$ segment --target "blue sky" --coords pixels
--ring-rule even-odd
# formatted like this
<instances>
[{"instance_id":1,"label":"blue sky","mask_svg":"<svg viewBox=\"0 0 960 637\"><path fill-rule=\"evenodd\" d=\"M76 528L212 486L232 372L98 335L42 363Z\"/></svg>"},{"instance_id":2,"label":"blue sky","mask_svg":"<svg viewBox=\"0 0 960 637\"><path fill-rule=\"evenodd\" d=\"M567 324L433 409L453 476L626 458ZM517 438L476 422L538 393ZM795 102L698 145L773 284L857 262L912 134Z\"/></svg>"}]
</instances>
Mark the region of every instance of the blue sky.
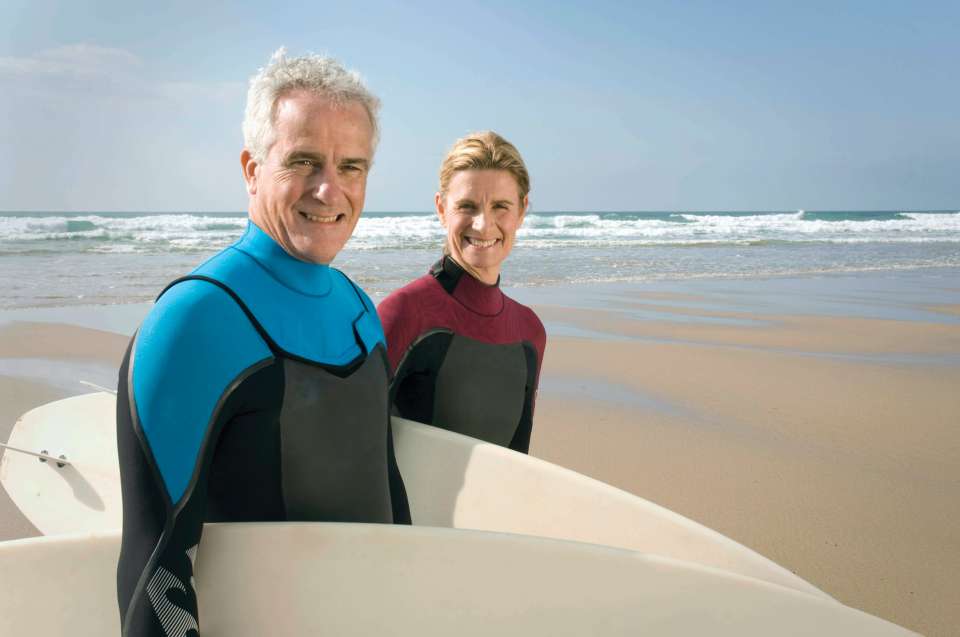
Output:
<instances>
[{"instance_id":1,"label":"blue sky","mask_svg":"<svg viewBox=\"0 0 960 637\"><path fill-rule=\"evenodd\" d=\"M384 101L382 141L368 188L367 210L426 210L431 207L439 161L453 140L470 130L493 128L515 143L526 158L533 178L532 205L539 210L960 209L960 4L954 2L647 2L628 7L622 2L345 3L340 7L300 2L278 9L259 3L203 1L155 3L67 0L4 0L0 20L0 210L109 210L240 211L247 207L239 167L240 129L246 80L282 44L293 53L328 52L360 71Z\"/></svg>"}]
</instances>

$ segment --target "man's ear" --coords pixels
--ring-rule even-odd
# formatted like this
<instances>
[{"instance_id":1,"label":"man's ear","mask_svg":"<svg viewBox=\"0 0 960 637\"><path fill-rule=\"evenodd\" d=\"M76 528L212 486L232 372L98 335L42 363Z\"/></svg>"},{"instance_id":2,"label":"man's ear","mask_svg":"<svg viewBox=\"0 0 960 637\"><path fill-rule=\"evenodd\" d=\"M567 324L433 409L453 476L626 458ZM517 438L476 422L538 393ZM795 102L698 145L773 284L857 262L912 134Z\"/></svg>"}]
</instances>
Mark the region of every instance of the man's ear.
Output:
<instances>
[{"instance_id":1,"label":"man's ear","mask_svg":"<svg viewBox=\"0 0 960 637\"><path fill-rule=\"evenodd\" d=\"M436 212L440 221L441 225L445 228L447 224L446 218L446 214L443 197L441 193L437 192L435 195L435 206Z\"/></svg>"},{"instance_id":2,"label":"man's ear","mask_svg":"<svg viewBox=\"0 0 960 637\"><path fill-rule=\"evenodd\" d=\"M247 191L250 196L255 195L257 191L257 169L259 165L253 158L251 154L246 148L241 153L240 158L244 179L246 183Z\"/></svg>"},{"instance_id":3,"label":"man's ear","mask_svg":"<svg viewBox=\"0 0 960 637\"><path fill-rule=\"evenodd\" d=\"M529 196L525 195L522 202L522 205L519 217L519 224L522 224L526 214L529 208Z\"/></svg>"}]
</instances>

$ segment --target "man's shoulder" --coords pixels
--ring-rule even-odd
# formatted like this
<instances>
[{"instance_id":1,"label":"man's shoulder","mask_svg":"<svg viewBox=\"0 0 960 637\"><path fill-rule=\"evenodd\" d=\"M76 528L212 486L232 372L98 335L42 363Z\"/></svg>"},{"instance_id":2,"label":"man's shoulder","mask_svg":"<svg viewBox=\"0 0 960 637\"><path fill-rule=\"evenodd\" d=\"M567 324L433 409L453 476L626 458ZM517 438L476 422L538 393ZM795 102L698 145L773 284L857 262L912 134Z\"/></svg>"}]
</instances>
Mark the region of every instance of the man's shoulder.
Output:
<instances>
[{"instance_id":1,"label":"man's shoulder","mask_svg":"<svg viewBox=\"0 0 960 637\"><path fill-rule=\"evenodd\" d=\"M216 323L232 313L232 308L240 309L228 291L213 281L202 279L186 278L175 282L162 292L141 327L141 332L146 328L154 328L171 329L188 325L201 327L208 323Z\"/></svg>"},{"instance_id":2,"label":"man's shoulder","mask_svg":"<svg viewBox=\"0 0 960 637\"><path fill-rule=\"evenodd\" d=\"M257 330L244 311L228 291L211 281L190 279L176 283L164 291L138 330L136 351L138 360L144 355L167 359L171 358L177 351L191 352L195 356L208 352L217 352L226 348L246 347L256 350L268 350Z\"/></svg>"}]
</instances>

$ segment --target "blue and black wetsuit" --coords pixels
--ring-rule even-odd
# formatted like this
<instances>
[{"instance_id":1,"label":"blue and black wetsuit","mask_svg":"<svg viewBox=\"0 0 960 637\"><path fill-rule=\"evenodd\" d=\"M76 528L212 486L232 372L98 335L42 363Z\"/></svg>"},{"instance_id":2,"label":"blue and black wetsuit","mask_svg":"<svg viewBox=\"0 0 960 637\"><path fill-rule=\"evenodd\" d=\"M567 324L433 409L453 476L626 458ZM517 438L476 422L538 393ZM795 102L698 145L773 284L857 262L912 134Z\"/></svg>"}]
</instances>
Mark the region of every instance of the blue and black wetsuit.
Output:
<instances>
[{"instance_id":1,"label":"blue and black wetsuit","mask_svg":"<svg viewBox=\"0 0 960 637\"><path fill-rule=\"evenodd\" d=\"M123 504L123 534L118 573L118 597L124 636L183 636L199 630L192 564L204 521L275 521L292 520L409 523L409 510L393 450L389 421L388 388L389 369L382 327L370 299L339 270L294 259L252 222L243 238L164 290L132 341L120 371L117 423Z\"/></svg>"}]
</instances>

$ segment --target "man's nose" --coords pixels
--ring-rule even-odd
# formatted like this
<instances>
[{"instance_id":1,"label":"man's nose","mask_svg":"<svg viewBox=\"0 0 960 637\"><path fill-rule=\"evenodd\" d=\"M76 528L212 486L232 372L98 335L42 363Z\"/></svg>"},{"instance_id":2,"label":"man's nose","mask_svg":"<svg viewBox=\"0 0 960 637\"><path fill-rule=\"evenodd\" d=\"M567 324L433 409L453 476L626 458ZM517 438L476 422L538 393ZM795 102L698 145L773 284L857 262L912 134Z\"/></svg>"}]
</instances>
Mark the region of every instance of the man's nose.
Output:
<instances>
[{"instance_id":1,"label":"man's nose","mask_svg":"<svg viewBox=\"0 0 960 637\"><path fill-rule=\"evenodd\" d=\"M339 181L339 176L336 170L326 167L317 173L316 182L312 188L314 198L328 205L333 205L342 193Z\"/></svg>"}]
</instances>

